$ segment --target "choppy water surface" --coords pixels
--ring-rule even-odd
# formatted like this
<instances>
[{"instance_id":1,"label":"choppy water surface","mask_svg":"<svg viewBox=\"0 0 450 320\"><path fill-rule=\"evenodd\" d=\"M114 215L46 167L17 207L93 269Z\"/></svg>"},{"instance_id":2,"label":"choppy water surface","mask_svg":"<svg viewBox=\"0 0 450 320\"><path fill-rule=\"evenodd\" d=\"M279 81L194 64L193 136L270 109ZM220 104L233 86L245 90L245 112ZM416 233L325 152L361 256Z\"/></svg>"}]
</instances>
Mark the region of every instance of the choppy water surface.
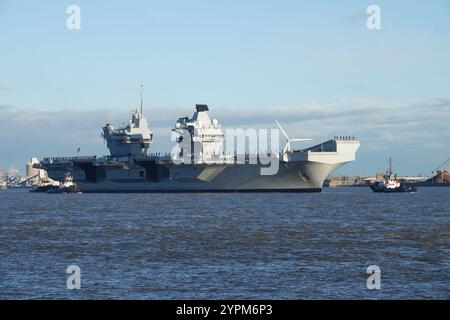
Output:
<instances>
[{"instance_id":1,"label":"choppy water surface","mask_svg":"<svg viewBox=\"0 0 450 320\"><path fill-rule=\"evenodd\" d=\"M430 298L450 299L450 188L420 188L417 194L374 194L367 188L338 188L325 190L322 194L88 194L57 195L35 194L14 190L0 191L0 298L7 299L105 299L248 299L282 299L361 298L365 299ZM67 290L66 285L66 267L74 264L81 268L81 290ZM369 291L366 286L366 268L374 264L381 268L381 289Z\"/></svg>"}]
</instances>

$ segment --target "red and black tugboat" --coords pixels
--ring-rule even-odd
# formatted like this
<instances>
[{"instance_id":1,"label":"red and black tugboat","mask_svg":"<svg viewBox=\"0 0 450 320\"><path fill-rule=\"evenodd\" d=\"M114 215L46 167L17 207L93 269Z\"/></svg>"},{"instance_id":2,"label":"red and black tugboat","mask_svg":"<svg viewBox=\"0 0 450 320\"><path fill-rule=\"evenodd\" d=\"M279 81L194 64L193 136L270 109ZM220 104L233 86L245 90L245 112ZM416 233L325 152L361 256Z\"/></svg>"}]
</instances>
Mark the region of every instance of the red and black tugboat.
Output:
<instances>
[{"instance_id":1,"label":"red and black tugboat","mask_svg":"<svg viewBox=\"0 0 450 320\"><path fill-rule=\"evenodd\" d=\"M405 186L401 184L400 179L397 179L397 175L393 172L392 167L392 160L393 159L389 158L389 163L388 168L384 177L384 181L380 182L376 182L370 185L370 187L374 192L379 193L412 193L417 191L417 188L413 186Z\"/></svg>"}]
</instances>

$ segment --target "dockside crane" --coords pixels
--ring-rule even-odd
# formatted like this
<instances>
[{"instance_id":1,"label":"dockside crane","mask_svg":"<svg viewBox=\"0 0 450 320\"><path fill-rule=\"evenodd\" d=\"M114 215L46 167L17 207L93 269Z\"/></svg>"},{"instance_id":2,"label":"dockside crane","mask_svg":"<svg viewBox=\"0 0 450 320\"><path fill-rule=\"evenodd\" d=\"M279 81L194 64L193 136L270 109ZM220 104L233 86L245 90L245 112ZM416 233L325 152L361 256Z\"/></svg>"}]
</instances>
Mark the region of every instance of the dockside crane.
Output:
<instances>
[{"instance_id":1,"label":"dockside crane","mask_svg":"<svg viewBox=\"0 0 450 320\"><path fill-rule=\"evenodd\" d=\"M432 173L434 175L438 174L438 173L443 171L446 170L448 171L450 168L450 158L449 158L446 160L435 169Z\"/></svg>"}]
</instances>

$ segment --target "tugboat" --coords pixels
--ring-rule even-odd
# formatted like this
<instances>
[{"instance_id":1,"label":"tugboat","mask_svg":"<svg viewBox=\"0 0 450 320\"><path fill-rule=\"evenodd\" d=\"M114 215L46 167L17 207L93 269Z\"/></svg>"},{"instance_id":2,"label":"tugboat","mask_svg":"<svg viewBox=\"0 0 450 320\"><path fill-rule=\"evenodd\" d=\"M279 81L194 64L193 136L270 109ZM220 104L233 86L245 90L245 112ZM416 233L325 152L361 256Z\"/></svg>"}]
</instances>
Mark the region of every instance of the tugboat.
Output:
<instances>
[{"instance_id":1,"label":"tugboat","mask_svg":"<svg viewBox=\"0 0 450 320\"><path fill-rule=\"evenodd\" d=\"M30 189L29 192L34 193L47 193L51 190L59 189L60 183L51 179L47 177L44 178L40 179L38 185L35 186Z\"/></svg>"},{"instance_id":2,"label":"tugboat","mask_svg":"<svg viewBox=\"0 0 450 320\"><path fill-rule=\"evenodd\" d=\"M413 186L405 186L401 184L399 179L397 179L397 175L393 172L392 165L392 160L393 159L389 158L389 163L388 168L384 177L384 181L380 182L376 182L370 185L370 187L374 192L379 193L413 193L417 191L417 188Z\"/></svg>"},{"instance_id":3,"label":"tugboat","mask_svg":"<svg viewBox=\"0 0 450 320\"><path fill-rule=\"evenodd\" d=\"M73 177L69 174L66 174L64 182L59 185L59 187L50 189L46 192L49 194L57 194L76 193L81 193L81 192L77 186L73 181Z\"/></svg>"}]
</instances>

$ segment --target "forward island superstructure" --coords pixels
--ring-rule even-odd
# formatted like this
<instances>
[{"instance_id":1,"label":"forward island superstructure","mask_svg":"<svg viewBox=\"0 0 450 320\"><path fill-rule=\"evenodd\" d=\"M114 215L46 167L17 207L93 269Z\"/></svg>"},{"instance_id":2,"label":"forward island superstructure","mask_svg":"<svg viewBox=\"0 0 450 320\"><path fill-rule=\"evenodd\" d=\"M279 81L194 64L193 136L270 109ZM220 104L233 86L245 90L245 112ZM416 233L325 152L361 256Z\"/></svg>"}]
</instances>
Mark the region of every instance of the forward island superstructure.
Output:
<instances>
[{"instance_id":1,"label":"forward island superstructure","mask_svg":"<svg viewBox=\"0 0 450 320\"><path fill-rule=\"evenodd\" d=\"M263 173L273 164L256 161L254 155L247 153L225 153L224 148L225 135L218 120L209 118L209 109L207 105L197 105L192 117L179 118L172 131L175 136L175 147L169 156L148 155L148 151L153 139L153 134L142 112L142 103L141 110L134 111L128 124L122 127L116 128L109 123L103 129L103 136L111 155L102 157L49 157L38 162L34 167L46 170L50 179L62 181L69 173L82 192L110 193L119 192L320 192L326 177L345 164L355 160L355 155L360 145L359 141L351 138L335 138L303 150L291 150L290 142L299 139L288 139L288 143L282 151L268 154L277 167L276 172Z\"/></svg>"}]
</instances>

